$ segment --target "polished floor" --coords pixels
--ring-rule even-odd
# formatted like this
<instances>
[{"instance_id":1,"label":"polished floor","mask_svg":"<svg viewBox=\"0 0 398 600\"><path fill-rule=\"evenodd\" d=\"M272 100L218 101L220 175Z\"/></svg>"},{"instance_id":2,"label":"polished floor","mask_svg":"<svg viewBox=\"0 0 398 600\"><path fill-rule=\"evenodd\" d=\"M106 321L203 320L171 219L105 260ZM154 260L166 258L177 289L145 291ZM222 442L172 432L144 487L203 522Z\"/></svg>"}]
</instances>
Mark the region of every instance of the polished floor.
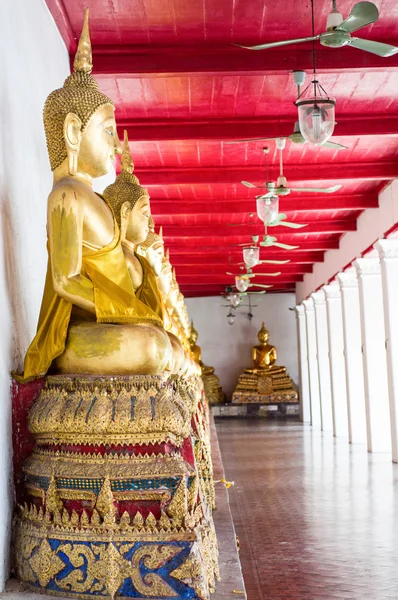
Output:
<instances>
[{"instance_id":1,"label":"polished floor","mask_svg":"<svg viewBox=\"0 0 398 600\"><path fill-rule=\"evenodd\" d=\"M216 424L226 478L236 483L229 491L232 514L240 546L240 555L248 600L385 600L398 599L398 465L393 465L388 455L367 453L364 445L349 446L346 440L335 440L331 434L323 434L299 423L271 423L265 420L219 419Z\"/></svg>"}]
</instances>

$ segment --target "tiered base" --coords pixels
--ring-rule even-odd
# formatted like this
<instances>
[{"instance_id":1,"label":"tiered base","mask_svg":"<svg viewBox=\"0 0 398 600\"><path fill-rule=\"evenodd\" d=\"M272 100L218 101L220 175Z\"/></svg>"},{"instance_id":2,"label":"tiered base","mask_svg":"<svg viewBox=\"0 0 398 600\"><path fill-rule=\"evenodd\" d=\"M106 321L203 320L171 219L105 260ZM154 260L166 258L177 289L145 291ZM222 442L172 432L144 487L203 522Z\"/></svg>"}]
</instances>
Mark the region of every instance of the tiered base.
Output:
<instances>
[{"instance_id":1,"label":"tiered base","mask_svg":"<svg viewBox=\"0 0 398 600\"><path fill-rule=\"evenodd\" d=\"M211 512L212 497L211 480L206 449L208 444L203 421L199 414L197 393L189 394L185 388L200 391L200 386L154 376L103 377L48 376L46 385L30 411L29 428L36 440L35 449L24 465L25 495L14 522L15 569L18 577L31 586L52 594L85 597L116 597L191 600L208 600L218 575L217 546Z\"/></svg>"},{"instance_id":2,"label":"tiered base","mask_svg":"<svg viewBox=\"0 0 398 600\"><path fill-rule=\"evenodd\" d=\"M298 403L298 394L295 386L289 375L285 372L277 373L261 373L260 371L256 373L244 373L240 375L237 387L232 397L232 404L261 404Z\"/></svg>"}]
</instances>

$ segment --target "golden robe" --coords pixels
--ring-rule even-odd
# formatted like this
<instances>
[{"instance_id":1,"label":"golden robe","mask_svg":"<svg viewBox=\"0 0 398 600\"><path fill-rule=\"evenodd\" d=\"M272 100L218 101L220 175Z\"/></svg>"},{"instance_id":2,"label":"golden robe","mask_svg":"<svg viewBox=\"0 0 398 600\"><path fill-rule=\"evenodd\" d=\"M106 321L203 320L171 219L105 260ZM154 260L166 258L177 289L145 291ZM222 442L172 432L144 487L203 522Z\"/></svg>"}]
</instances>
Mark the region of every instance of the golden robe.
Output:
<instances>
[{"instance_id":1,"label":"golden robe","mask_svg":"<svg viewBox=\"0 0 398 600\"><path fill-rule=\"evenodd\" d=\"M107 246L89 251L83 255L81 273L92 282L94 289L94 299L97 323L148 323L163 327L161 302L154 273L145 259L137 256L143 268L143 282L135 294L121 244L119 227L114 217L114 238ZM45 375L54 359L61 355L64 351L73 304L60 296L54 290L50 256L49 256L46 279L36 336L30 345L25 357L23 377L17 376L18 381L25 382Z\"/></svg>"}]
</instances>

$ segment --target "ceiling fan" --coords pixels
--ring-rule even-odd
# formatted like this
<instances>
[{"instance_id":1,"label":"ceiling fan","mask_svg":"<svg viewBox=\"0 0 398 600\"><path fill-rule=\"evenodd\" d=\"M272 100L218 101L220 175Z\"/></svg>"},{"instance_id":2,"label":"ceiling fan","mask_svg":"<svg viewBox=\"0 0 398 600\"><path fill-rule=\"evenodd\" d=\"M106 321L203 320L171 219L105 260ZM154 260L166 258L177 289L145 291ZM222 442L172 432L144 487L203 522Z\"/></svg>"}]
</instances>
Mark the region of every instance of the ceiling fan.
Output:
<instances>
[{"instance_id":1,"label":"ceiling fan","mask_svg":"<svg viewBox=\"0 0 398 600\"><path fill-rule=\"evenodd\" d=\"M350 36L352 33L360 29L377 21L379 17L379 13L377 7L372 2L362 1L355 4L348 17L344 20L341 14L337 11L336 4L336 0L332 0L332 11L328 16L326 26L326 31L320 34L307 37L268 43L252 46L233 45L253 50L262 50L286 45L318 40L320 41L321 45L333 48L338 48L349 45L361 50L375 54L381 57L390 57L398 52L398 47L383 43Z\"/></svg>"},{"instance_id":2,"label":"ceiling fan","mask_svg":"<svg viewBox=\"0 0 398 600\"><path fill-rule=\"evenodd\" d=\"M309 187L298 188L288 187L286 178L283 173L283 151L286 145L286 138L276 138L276 145L279 151L280 173L276 183L267 181L265 182L265 186L258 186L252 183L245 181L240 182L248 188L266 189L267 193L255 197L257 198L261 198L273 196L286 195L292 191L297 192L331 193L338 191L343 185L337 185L327 188L307 188ZM263 151L267 155L269 151L269 148L264 148Z\"/></svg>"},{"instance_id":3,"label":"ceiling fan","mask_svg":"<svg viewBox=\"0 0 398 600\"><path fill-rule=\"evenodd\" d=\"M259 242L259 235L253 235L252 237L253 243L238 244L236 245L243 247L256 247L257 244L263 247L269 247L273 246L288 250L293 250L299 248L299 246L295 246L278 242L276 237L268 235L265 226L265 233L263 238L261 242Z\"/></svg>"}]
</instances>

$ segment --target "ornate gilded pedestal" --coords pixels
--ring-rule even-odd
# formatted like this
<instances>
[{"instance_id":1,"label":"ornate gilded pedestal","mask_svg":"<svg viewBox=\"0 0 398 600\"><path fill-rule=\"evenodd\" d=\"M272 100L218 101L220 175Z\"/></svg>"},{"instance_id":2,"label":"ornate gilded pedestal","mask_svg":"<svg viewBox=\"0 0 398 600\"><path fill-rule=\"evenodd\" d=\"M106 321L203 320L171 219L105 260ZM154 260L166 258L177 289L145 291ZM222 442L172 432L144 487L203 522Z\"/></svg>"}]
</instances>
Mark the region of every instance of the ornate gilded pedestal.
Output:
<instances>
[{"instance_id":1,"label":"ornate gilded pedestal","mask_svg":"<svg viewBox=\"0 0 398 600\"><path fill-rule=\"evenodd\" d=\"M46 385L30 411L29 428L36 440L34 452L24 464L25 500L15 521L14 534L15 562L18 578L48 593L86 597L109 597L207 599L217 577L217 548L209 501L208 467L206 463L208 447L205 416L200 405L200 385L196 389L177 379L167 380L161 376L131 376L119 377L58 375L47 377Z\"/></svg>"}]
</instances>

